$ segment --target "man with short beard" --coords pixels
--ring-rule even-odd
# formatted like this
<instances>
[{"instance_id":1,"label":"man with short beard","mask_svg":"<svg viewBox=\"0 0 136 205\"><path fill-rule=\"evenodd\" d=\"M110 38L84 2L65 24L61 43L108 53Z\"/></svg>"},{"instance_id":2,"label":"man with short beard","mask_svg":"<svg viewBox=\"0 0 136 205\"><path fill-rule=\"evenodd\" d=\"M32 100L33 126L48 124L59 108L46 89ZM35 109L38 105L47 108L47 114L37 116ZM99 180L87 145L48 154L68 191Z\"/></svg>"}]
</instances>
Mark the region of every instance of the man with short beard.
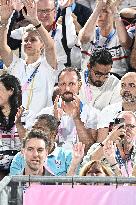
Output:
<instances>
[{"instance_id":1,"label":"man with short beard","mask_svg":"<svg viewBox=\"0 0 136 205\"><path fill-rule=\"evenodd\" d=\"M72 150L73 144L77 143L78 141L82 142L86 145L85 149L85 153L87 151L91 144L92 145L96 140L96 136L97 118L98 110L97 110L90 105L89 107L87 104L81 102L78 95L80 87L81 87L81 77L79 72L76 68L68 67L61 71L58 77L58 80L59 94L56 98L54 104L54 106L47 109L46 108L42 110L39 114L50 114L55 116L60 122L58 133L58 139L57 139L59 146L63 146L65 149L69 149Z\"/></svg>"},{"instance_id":2,"label":"man with short beard","mask_svg":"<svg viewBox=\"0 0 136 205\"><path fill-rule=\"evenodd\" d=\"M116 115L118 113L122 111L132 111L135 115L136 117L136 72L129 72L122 77L121 82L121 88L120 93L122 97L122 101L108 106L102 110L99 116L97 128L98 128L98 141L103 141L108 134L109 128L109 124L113 122Z\"/></svg>"},{"instance_id":3,"label":"man with short beard","mask_svg":"<svg viewBox=\"0 0 136 205\"><path fill-rule=\"evenodd\" d=\"M83 83L80 94L82 101L83 101L90 104L96 108L100 110L101 110L108 105L111 104L121 101L120 90L120 86L119 79L113 75L110 74L113 62L111 53L106 49L104 48L100 48L102 49L97 49L93 51L90 57L89 65L87 70L83 72Z\"/></svg>"}]
</instances>

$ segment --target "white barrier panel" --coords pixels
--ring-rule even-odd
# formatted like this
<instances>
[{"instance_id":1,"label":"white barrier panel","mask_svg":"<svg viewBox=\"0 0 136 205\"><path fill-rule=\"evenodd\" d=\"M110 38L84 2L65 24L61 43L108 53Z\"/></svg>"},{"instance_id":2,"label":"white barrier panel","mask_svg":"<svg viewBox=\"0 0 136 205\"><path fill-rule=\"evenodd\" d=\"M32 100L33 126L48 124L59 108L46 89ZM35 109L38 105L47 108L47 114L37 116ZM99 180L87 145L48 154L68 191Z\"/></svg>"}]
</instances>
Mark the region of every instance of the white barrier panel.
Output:
<instances>
[{"instance_id":1,"label":"white barrier panel","mask_svg":"<svg viewBox=\"0 0 136 205\"><path fill-rule=\"evenodd\" d=\"M101 186L95 185L74 185L73 189L70 185L32 185L32 186L28 188L23 196L23 205L76 205L136 205L136 187L134 186L118 186L116 189L116 186L112 185L108 186L108 185L104 186L100 185Z\"/></svg>"}]
</instances>

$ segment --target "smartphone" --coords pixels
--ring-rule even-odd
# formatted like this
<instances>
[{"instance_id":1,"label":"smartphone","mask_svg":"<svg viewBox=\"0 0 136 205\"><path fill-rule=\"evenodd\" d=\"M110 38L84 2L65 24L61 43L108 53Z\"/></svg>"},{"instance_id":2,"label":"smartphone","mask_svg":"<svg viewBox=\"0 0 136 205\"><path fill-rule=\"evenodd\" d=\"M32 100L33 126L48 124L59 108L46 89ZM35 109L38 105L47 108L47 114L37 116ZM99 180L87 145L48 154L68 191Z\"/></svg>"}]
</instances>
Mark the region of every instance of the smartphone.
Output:
<instances>
[{"instance_id":1,"label":"smartphone","mask_svg":"<svg viewBox=\"0 0 136 205\"><path fill-rule=\"evenodd\" d=\"M114 124L117 125L123 123L124 123L124 118L115 118L114 120Z\"/></svg>"},{"instance_id":2,"label":"smartphone","mask_svg":"<svg viewBox=\"0 0 136 205\"><path fill-rule=\"evenodd\" d=\"M26 119L27 115L28 117L29 111L24 108L23 109L22 116L21 117L21 121L23 125L25 125Z\"/></svg>"},{"instance_id":3,"label":"smartphone","mask_svg":"<svg viewBox=\"0 0 136 205\"><path fill-rule=\"evenodd\" d=\"M121 128L125 128L125 124L124 124L124 118L116 118L114 119L114 122L110 122L110 124L109 124L109 132L111 132L114 126L119 125L119 124L122 124L119 128L120 130ZM123 123L123 124L122 124Z\"/></svg>"},{"instance_id":4,"label":"smartphone","mask_svg":"<svg viewBox=\"0 0 136 205\"><path fill-rule=\"evenodd\" d=\"M60 97L58 101L58 108L61 108L62 102L62 98Z\"/></svg>"}]
</instances>

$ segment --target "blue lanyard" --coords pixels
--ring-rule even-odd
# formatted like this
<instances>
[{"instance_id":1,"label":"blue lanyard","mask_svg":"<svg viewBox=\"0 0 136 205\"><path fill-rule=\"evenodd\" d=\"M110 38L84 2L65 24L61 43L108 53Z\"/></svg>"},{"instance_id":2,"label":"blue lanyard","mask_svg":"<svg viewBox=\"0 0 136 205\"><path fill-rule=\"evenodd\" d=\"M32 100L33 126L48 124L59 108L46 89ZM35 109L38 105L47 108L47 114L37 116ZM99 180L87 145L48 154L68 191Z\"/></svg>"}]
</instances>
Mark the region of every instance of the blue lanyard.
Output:
<instances>
[{"instance_id":1,"label":"blue lanyard","mask_svg":"<svg viewBox=\"0 0 136 205\"><path fill-rule=\"evenodd\" d=\"M80 115L83 109L83 104L80 100Z\"/></svg>"},{"instance_id":2,"label":"blue lanyard","mask_svg":"<svg viewBox=\"0 0 136 205\"><path fill-rule=\"evenodd\" d=\"M39 62L38 65L37 64L35 69L29 78L28 77L27 84L28 84L33 80L35 76L38 71L39 65L40 67L41 62Z\"/></svg>"},{"instance_id":3,"label":"blue lanyard","mask_svg":"<svg viewBox=\"0 0 136 205\"><path fill-rule=\"evenodd\" d=\"M115 30L114 28L108 35L107 38L102 47L105 48L107 48L107 46L113 37L116 31ZM94 45L96 46L94 47L98 47L99 45L100 35L100 31L98 27L96 29L96 41Z\"/></svg>"},{"instance_id":4,"label":"blue lanyard","mask_svg":"<svg viewBox=\"0 0 136 205\"><path fill-rule=\"evenodd\" d=\"M51 37L54 39L56 32L56 28L51 30L53 31L52 32Z\"/></svg>"},{"instance_id":5,"label":"blue lanyard","mask_svg":"<svg viewBox=\"0 0 136 205\"><path fill-rule=\"evenodd\" d=\"M122 157L121 157L119 149L117 148L116 152L115 153L115 157L117 161L120 165L121 166L125 165L124 166L126 165L126 160L127 161L131 160L131 155L133 154L133 150L132 152L133 149L131 150L129 155L127 159L127 160L126 159L122 159Z\"/></svg>"},{"instance_id":6,"label":"blue lanyard","mask_svg":"<svg viewBox=\"0 0 136 205\"><path fill-rule=\"evenodd\" d=\"M52 36L53 40L56 34L57 28L56 20L53 24L52 33L51 34L51 38Z\"/></svg>"},{"instance_id":7,"label":"blue lanyard","mask_svg":"<svg viewBox=\"0 0 136 205\"><path fill-rule=\"evenodd\" d=\"M88 81L88 70L85 70L84 75L85 82L87 85Z\"/></svg>"}]
</instances>

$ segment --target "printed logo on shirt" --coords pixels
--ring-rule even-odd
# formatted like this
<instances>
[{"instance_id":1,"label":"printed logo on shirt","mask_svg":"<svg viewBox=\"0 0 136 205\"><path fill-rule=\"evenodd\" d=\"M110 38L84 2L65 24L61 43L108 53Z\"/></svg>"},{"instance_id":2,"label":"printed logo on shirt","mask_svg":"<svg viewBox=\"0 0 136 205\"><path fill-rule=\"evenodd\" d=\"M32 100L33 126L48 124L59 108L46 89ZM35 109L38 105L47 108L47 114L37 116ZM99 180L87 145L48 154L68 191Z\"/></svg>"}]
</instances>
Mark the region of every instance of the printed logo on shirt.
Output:
<instances>
[{"instance_id":1,"label":"printed logo on shirt","mask_svg":"<svg viewBox=\"0 0 136 205\"><path fill-rule=\"evenodd\" d=\"M55 160L56 167L59 169L61 166L61 160Z\"/></svg>"}]
</instances>

